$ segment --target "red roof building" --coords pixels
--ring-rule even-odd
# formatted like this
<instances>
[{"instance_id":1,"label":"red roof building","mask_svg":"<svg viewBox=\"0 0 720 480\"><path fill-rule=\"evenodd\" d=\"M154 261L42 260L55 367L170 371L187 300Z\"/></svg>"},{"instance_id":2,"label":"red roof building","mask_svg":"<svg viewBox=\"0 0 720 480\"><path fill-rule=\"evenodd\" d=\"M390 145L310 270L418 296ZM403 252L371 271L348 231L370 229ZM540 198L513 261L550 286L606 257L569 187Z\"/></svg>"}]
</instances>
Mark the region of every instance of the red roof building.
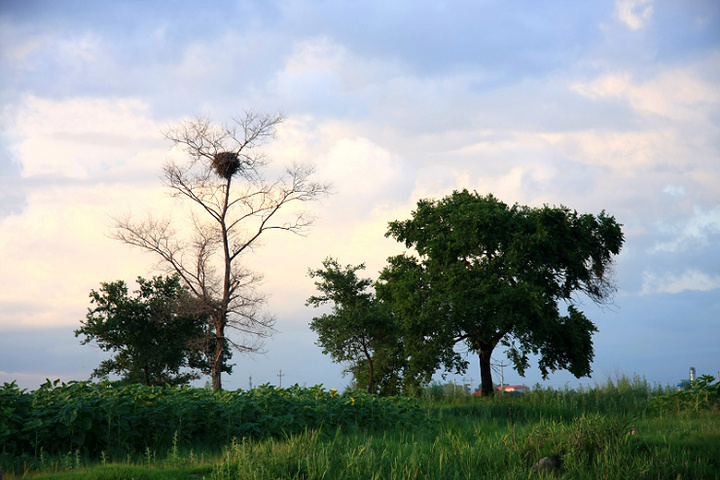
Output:
<instances>
[{"instance_id":1,"label":"red roof building","mask_svg":"<svg viewBox=\"0 0 720 480\"><path fill-rule=\"evenodd\" d=\"M514 395L525 393L530 391L529 387L522 385L506 385L502 388L499 386L495 387L496 392L511 393L516 394ZM482 391L479 390L475 392L474 391L473 395L482 395Z\"/></svg>"}]
</instances>

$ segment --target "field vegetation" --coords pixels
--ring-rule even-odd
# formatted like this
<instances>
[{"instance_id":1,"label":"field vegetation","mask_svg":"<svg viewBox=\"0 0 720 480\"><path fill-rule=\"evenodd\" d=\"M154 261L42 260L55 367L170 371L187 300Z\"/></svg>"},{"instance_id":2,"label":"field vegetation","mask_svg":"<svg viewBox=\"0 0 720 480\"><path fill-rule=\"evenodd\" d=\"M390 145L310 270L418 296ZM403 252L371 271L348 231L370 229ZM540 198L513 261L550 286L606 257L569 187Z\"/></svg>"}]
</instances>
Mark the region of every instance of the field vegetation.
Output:
<instances>
[{"instance_id":1,"label":"field vegetation","mask_svg":"<svg viewBox=\"0 0 720 480\"><path fill-rule=\"evenodd\" d=\"M637 379L619 378L591 388L554 390L537 387L529 393L517 397L497 396L491 398L437 395L441 389L427 389L423 398L379 397L358 391L337 392L320 387L279 389L269 386L234 392L182 387L119 386L108 383L72 382L68 384L48 383L33 393L20 390L12 383L0 388L0 463L5 472L3 480L22 478L77 479L467 479L501 478L632 479L720 479L720 412L718 383L706 375L681 392Z\"/></svg>"}]
</instances>

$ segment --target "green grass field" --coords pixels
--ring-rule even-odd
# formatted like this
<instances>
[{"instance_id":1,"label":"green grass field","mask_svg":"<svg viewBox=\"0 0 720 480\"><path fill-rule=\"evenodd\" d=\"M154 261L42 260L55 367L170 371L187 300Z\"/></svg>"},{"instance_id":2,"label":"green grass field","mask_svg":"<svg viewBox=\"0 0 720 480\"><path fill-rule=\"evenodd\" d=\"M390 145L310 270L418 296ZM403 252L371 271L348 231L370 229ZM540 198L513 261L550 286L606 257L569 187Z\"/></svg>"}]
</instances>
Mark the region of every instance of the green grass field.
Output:
<instances>
[{"instance_id":1,"label":"green grass field","mask_svg":"<svg viewBox=\"0 0 720 480\"><path fill-rule=\"evenodd\" d=\"M384 402L354 393L338 395L315 388L319 425L305 424L296 428L279 428L274 435L246 435L221 445L175 441L165 448L147 446L144 450L95 456L83 454L81 448L62 453L1 457L6 472L3 480L21 478L46 479L370 479L517 479L542 478L589 479L720 479L720 416L716 382L680 394L623 378L605 385L576 391L535 390L521 397L477 398L473 397L427 398L417 401L390 399ZM356 408L374 409L369 422L363 421L369 411L354 419L336 422L329 417ZM547 473L532 467L544 457L558 457L561 466ZM391 423L381 420L383 410L393 417ZM294 396L306 396L307 390L296 389ZM270 394L284 396L284 391L274 391Z\"/></svg>"}]
</instances>

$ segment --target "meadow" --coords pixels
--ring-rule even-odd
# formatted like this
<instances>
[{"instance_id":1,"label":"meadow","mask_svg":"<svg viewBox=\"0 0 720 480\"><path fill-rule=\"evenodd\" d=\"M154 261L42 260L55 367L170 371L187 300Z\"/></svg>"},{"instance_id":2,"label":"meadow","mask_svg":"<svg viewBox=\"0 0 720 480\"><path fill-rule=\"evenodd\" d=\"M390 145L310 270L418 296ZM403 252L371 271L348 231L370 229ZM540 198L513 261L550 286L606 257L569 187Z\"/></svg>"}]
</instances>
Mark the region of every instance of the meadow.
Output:
<instances>
[{"instance_id":1,"label":"meadow","mask_svg":"<svg viewBox=\"0 0 720 480\"><path fill-rule=\"evenodd\" d=\"M213 393L207 389L128 386L88 382L48 383L35 392L27 392L7 383L0 390L0 462L5 480L21 478L46 479L488 479L564 478L569 479L720 479L720 415L718 384L712 377L702 377L684 392L622 377L591 388L555 390L536 388L520 397L441 396L429 388L423 398L381 398L356 391L338 392L320 387L278 389L268 385L249 391ZM546 472L536 463L544 458L553 458L556 468Z\"/></svg>"}]
</instances>

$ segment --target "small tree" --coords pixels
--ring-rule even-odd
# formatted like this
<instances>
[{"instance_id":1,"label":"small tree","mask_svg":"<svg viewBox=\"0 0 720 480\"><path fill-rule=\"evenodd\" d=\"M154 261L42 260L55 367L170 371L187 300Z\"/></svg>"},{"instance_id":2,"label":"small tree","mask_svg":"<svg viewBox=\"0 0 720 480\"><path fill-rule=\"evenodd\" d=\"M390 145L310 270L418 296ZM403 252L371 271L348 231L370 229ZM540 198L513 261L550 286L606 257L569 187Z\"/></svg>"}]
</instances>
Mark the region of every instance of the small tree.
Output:
<instances>
[{"instance_id":1,"label":"small tree","mask_svg":"<svg viewBox=\"0 0 720 480\"><path fill-rule=\"evenodd\" d=\"M329 258L323 261L323 269L310 270L309 275L313 278L320 279L314 283L322 295L310 297L306 304L318 307L328 303L332 304L332 313L313 318L309 327L318 334L318 345L322 347L324 354L329 354L335 362L346 362L350 364L347 370L352 374L357 387L366 387L369 393L381 393L385 394L398 393L401 356L400 340L396 326L392 317L368 290L373 284L371 279L357 277L357 271L364 269L364 265L342 267L335 259Z\"/></svg>"},{"instance_id":2,"label":"small tree","mask_svg":"<svg viewBox=\"0 0 720 480\"><path fill-rule=\"evenodd\" d=\"M427 373L442 365L462 371L467 365L453 349L459 341L479 355L483 395L492 395L493 388L490 358L497 345L504 345L516 370L523 376L531 354L539 355L539 366L544 378L555 369L567 369L577 377L590 375L593 355L592 334L598 329L577 307L574 294L583 293L598 304L607 302L615 290L611 277L612 256L618 254L624 241L620 225L603 211L599 215L581 214L562 206L535 208L504 204L491 195L483 196L463 190L437 201L421 200L409 220L391 222L387 234L415 249L418 255L402 255L392 258L382 274L378 292L381 299L390 305L401 323L406 347L410 353L409 374Z\"/></svg>"},{"instance_id":3,"label":"small tree","mask_svg":"<svg viewBox=\"0 0 720 480\"><path fill-rule=\"evenodd\" d=\"M169 220L158 220L151 217L144 221L134 222L129 217L116 219L113 237L125 243L157 254L169 271L178 275L182 281L202 302L209 313L215 336L212 382L214 391L222 389L221 376L229 344L241 352L257 352L261 347L262 341L273 332L274 318L262 312L266 298L256 290L262 277L246 268L241 259L258 245L262 235L270 231L282 231L303 234L313 220L302 210L290 210L288 206L318 199L328 193L328 186L311 180L313 168L297 164L286 169L285 174L273 181L265 180L263 173L268 164L266 157L257 148L273 136L276 128L283 120L282 116L260 115L250 112L226 125L215 125L205 119L185 122L166 132L166 137L184 150L188 157L184 163L169 162L164 169L164 181L174 197L189 202L191 209L189 227L183 234L173 229ZM240 340L227 337L227 327L237 330Z\"/></svg>"},{"instance_id":4,"label":"small tree","mask_svg":"<svg viewBox=\"0 0 720 480\"><path fill-rule=\"evenodd\" d=\"M111 374L119 374L124 382L150 385L185 384L203 374L210 374L212 362L212 333L209 329L208 316L203 306L182 286L177 276L164 278L160 276L149 280L138 278L139 288L132 297L125 282L102 283L99 291L91 290L90 297L94 308L89 309L81 328L75 330L75 336L85 335L82 344L97 343L102 350L114 352L114 357L104 361L93 372L92 377L105 378ZM223 365L226 371L230 370L229 366Z\"/></svg>"}]
</instances>

